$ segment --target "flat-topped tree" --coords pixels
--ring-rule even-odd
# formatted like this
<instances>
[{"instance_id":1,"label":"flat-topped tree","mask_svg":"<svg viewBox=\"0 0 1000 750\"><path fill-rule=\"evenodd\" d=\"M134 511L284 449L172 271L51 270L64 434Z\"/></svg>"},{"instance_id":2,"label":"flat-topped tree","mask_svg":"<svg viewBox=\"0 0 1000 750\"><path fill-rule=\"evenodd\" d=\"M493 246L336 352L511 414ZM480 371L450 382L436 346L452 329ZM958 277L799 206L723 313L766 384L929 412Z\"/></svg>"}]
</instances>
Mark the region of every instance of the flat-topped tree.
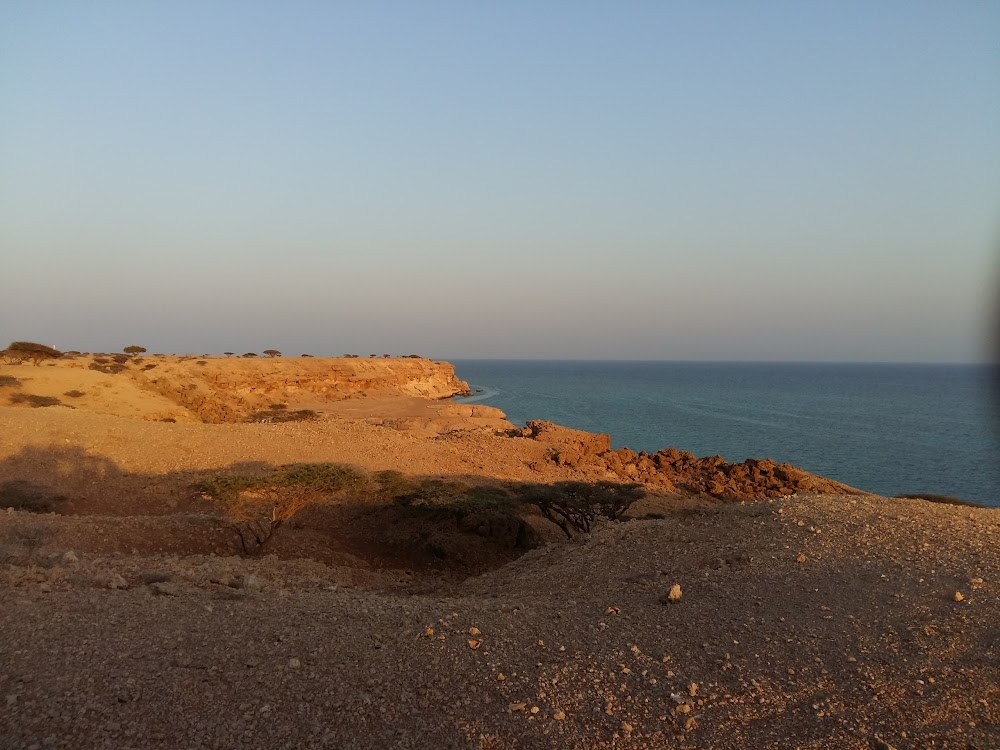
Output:
<instances>
[{"instance_id":1,"label":"flat-topped tree","mask_svg":"<svg viewBox=\"0 0 1000 750\"><path fill-rule=\"evenodd\" d=\"M127 354L134 355L144 353L148 350L144 347L136 345L131 345L123 348L123 352Z\"/></svg>"},{"instance_id":2,"label":"flat-topped tree","mask_svg":"<svg viewBox=\"0 0 1000 750\"><path fill-rule=\"evenodd\" d=\"M7 348L6 352L14 352L27 358L32 360L33 364L37 366L45 359L52 359L60 357L63 354L57 349L44 345L32 342L28 342L14 341Z\"/></svg>"},{"instance_id":3,"label":"flat-topped tree","mask_svg":"<svg viewBox=\"0 0 1000 750\"><path fill-rule=\"evenodd\" d=\"M281 352L275 349L267 349L262 352L267 356L272 358L276 357L280 357L282 356Z\"/></svg>"}]
</instances>

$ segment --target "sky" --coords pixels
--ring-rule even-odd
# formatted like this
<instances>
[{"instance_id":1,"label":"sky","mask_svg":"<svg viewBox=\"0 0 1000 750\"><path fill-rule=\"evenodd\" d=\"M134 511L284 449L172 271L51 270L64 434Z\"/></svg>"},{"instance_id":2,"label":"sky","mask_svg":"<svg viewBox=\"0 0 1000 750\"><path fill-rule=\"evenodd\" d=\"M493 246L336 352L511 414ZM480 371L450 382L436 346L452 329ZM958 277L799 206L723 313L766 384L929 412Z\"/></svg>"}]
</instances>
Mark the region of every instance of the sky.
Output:
<instances>
[{"instance_id":1,"label":"sky","mask_svg":"<svg viewBox=\"0 0 1000 750\"><path fill-rule=\"evenodd\" d=\"M71 2L0 3L0 340L34 340L68 350L113 351L134 343L158 352L416 353L445 358L972 362L992 359L990 332L1000 308L1000 2L516 2Z\"/></svg>"}]
</instances>

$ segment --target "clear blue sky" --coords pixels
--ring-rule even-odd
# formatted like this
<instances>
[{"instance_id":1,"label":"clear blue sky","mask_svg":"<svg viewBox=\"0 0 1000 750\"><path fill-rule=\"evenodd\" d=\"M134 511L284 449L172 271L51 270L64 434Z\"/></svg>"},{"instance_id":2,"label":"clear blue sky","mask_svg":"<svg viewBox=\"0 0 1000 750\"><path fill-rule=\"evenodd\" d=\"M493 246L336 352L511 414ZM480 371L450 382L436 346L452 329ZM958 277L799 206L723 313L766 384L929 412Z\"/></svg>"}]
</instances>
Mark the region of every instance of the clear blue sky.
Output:
<instances>
[{"instance_id":1,"label":"clear blue sky","mask_svg":"<svg viewBox=\"0 0 1000 750\"><path fill-rule=\"evenodd\" d=\"M0 5L0 339L28 339L79 350L113 350L135 342L156 351L209 352L281 349L286 353L421 353L438 357L923 361L982 361L1000 286L1000 10L998 2L314 2L9 2Z\"/></svg>"}]
</instances>

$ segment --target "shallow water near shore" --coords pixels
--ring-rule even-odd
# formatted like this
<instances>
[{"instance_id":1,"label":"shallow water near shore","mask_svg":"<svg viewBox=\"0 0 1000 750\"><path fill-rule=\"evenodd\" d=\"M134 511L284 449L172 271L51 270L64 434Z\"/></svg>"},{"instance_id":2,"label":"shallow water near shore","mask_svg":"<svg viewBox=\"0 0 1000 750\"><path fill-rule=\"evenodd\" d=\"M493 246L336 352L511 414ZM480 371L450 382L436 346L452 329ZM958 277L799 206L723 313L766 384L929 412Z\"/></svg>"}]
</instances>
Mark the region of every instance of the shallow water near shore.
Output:
<instances>
[{"instance_id":1,"label":"shallow water near shore","mask_svg":"<svg viewBox=\"0 0 1000 750\"><path fill-rule=\"evenodd\" d=\"M721 363L453 360L457 374L475 389L469 400L501 408L516 425L528 419L544 419L588 431L610 433L613 445L651 452L673 446L702 455L720 454L730 461L767 456L878 494L935 493L1000 508L1000 415L988 365L833 364L817 363Z\"/></svg>"}]
</instances>

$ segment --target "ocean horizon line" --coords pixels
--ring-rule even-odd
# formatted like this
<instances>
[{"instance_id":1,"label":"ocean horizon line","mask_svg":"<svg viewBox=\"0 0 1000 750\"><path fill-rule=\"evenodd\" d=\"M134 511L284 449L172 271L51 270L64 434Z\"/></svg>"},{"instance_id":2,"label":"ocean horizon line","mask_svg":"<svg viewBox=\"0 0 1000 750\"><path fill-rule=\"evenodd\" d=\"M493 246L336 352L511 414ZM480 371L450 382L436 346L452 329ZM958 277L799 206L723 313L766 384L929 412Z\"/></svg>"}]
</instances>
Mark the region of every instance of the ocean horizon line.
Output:
<instances>
[{"instance_id":1,"label":"ocean horizon line","mask_svg":"<svg viewBox=\"0 0 1000 750\"><path fill-rule=\"evenodd\" d=\"M704 365L847 365L870 366L919 366L934 367L938 366L985 367L1000 367L1000 363L989 361L917 361L843 360L783 360L673 359L575 358L509 357L499 357L435 356L429 358L438 361L491 362L562 363L681 364Z\"/></svg>"}]
</instances>

